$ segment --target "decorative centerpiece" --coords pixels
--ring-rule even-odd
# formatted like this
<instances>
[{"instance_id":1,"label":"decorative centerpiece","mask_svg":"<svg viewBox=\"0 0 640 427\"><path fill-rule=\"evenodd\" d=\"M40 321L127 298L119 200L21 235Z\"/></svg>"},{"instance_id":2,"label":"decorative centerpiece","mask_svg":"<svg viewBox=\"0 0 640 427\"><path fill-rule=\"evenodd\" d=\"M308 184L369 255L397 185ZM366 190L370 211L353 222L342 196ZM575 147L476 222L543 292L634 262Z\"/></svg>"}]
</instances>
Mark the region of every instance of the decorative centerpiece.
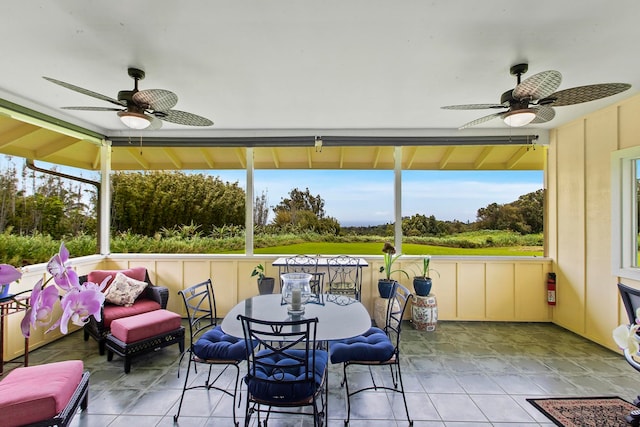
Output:
<instances>
[{"instance_id":1,"label":"decorative centerpiece","mask_svg":"<svg viewBox=\"0 0 640 427\"><path fill-rule=\"evenodd\" d=\"M286 273L281 275L283 285L282 288L282 297L285 303L288 304L287 310L290 315L299 315L303 314L305 310L304 305L308 302L311 297L310 279L312 278L312 275L307 273Z\"/></svg>"}]
</instances>

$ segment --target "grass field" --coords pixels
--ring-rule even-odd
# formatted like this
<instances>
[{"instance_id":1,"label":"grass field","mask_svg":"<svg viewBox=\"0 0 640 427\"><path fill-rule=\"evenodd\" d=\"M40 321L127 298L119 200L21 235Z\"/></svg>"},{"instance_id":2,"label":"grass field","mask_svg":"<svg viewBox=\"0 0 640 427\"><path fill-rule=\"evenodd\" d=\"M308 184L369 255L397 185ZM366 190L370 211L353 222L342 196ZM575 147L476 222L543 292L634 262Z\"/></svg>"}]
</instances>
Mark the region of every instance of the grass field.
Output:
<instances>
[{"instance_id":1,"label":"grass field","mask_svg":"<svg viewBox=\"0 0 640 427\"><path fill-rule=\"evenodd\" d=\"M512 232L487 230L440 237L405 237L401 253L409 255L539 256L543 256L542 235L521 235ZM382 255L381 251L385 241L394 241L392 236L345 235L337 236L311 233L300 234L256 235L254 254L265 254ZM119 233L111 238L111 253L121 253L214 254L218 253L233 254L244 254L244 235L216 238L197 235L191 236L143 236L127 233ZM44 235L23 236L0 232L0 263L7 263L18 266L30 265L46 261L60 247L60 241ZM65 239L64 243L73 257L95 254L97 246L95 236L82 235L77 237Z\"/></svg>"},{"instance_id":2,"label":"grass field","mask_svg":"<svg viewBox=\"0 0 640 427\"><path fill-rule=\"evenodd\" d=\"M312 254L335 255L341 254L350 255L382 254L382 244L375 242L358 242L354 243L342 242L310 242L264 248L258 248L254 249L254 254ZM408 255L472 255L495 256L543 256L543 248L538 246L532 247L515 246L507 247L473 248L461 248L405 243L402 247L402 253ZM233 253L243 253L241 251L235 252Z\"/></svg>"}]
</instances>

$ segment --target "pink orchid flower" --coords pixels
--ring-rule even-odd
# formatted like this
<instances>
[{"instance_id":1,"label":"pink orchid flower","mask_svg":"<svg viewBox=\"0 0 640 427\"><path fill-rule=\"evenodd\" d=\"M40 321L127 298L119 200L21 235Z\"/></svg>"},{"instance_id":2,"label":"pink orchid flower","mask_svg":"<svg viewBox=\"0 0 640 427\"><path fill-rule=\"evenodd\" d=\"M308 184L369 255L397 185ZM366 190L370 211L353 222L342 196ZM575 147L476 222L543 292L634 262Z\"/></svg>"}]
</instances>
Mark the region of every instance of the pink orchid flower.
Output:
<instances>
[{"instance_id":1,"label":"pink orchid flower","mask_svg":"<svg viewBox=\"0 0 640 427\"><path fill-rule=\"evenodd\" d=\"M47 270L53 277L54 282L63 290L67 291L73 288L77 288L79 285L79 279L77 273L70 267L65 265L69 258L69 253L63 242L60 247L59 253L54 255L47 264Z\"/></svg>"},{"instance_id":2,"label":"pink orchid flower","mask_svg":"<svg viewBox=\"0 0 640 427\"><path fill-rule=\"evenodd\" d=\"M55 329L59 324L60 330L65 335L68 331L68 323L69 321L78 326L83 326L88 320L89 316L93 315L100 321L100 313L105 298L99 287L92 283L88 286L81 286L78 288L72 289L65 294L61 300L61 305L63 309L63 313L60 319L50 329Z\"/></svg>"},{"instance_id":3,"label":"pink orchid flower","mask_svg":"<svg viewBox=\"0 0 640 427\"><path fill-rule=\"evenodd\" d=\"M19 270L12 266L8 264L0 264L0 285L9 284L21 278L22 274Z\"/></svg>"},{"instance_id":4,"label":"pink orchid flower","mask_svg":"<svg viewBox=\"0 0 640 427\"><path fill-rule=\"evenodd\" d=\"M58 327L63 334L67 334L69 321L78 326L84 325L92 314L99 322L101 318L101 311L105 298L103 291L111 277L106 277L100 285L91 282L87 282L81 285L77 273L70 267L66 265L69 258L69 252L62 243L59 252L52 257L47 264L47 271L53 276L44 283L42 278L35 284L30 297L30 304L21 323L22 336L29 337L31 329L51 325L46 332L50 331ZM55 302L59 300L63 311L61 316L52 324L53 310ZM46 286L52 278L55 285ZM64 294L60 296L60 289Z\"/></svg>"},{"instance_id":5,"label":"pink orchid flower","mask_svg":"<svg viewBox=\"0 0 640 427\"><path fill-rule=\"evenodd\" d=\"M43 281L41 278L33 288L30 299L30 307L26 310L25 315L21 322L21 329L24 337L29 338L30 334L30 329L48 325L51 321L54 303L59 299L58 289L54 286L43 287Z\"/></svg>"}]
</instances>

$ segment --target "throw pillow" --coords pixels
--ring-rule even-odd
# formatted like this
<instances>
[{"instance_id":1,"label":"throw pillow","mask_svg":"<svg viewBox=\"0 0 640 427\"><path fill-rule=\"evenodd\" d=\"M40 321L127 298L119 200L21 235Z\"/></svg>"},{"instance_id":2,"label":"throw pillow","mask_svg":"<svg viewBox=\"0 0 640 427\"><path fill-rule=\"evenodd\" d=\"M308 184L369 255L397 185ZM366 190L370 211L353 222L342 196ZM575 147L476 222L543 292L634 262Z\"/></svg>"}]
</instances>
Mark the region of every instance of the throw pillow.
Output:
<instances>
[{"instance_id":1,"label":"throw pillow","mask_svg":"<svg viewBox=\"0 0 640 427\"><path fill-rule=\"evenodd\" d=\"M119 272L118 272L109 287L105 296L105 300L113 304L127 307L132 306L137 297L143 292L147 285L146 282L137 280L129 277Z\"/></svg>"}]
</instances>

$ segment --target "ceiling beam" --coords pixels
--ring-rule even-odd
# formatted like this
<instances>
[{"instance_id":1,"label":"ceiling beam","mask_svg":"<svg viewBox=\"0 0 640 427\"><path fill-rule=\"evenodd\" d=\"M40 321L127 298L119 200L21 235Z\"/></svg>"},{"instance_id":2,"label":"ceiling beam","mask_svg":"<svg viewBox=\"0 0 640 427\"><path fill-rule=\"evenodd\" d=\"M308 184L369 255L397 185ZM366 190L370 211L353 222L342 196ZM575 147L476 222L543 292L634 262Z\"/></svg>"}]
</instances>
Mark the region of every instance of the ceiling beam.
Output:
<instances>
[{"instance_id":1,"label":"ceiling beam","mask_svg":"<svg viewBox=\"0 0 640 427\"><path fill-rule=\"evenodd\" d=\"M167 148L162 151L169 157L169 158L177 169L182 169L183 167L183 163L180 159L175 153L172 149Z\"/></svg>"},{"instance_id":2,"label":"ceiling beam","mask_svg":"<svg viewBox=\"0 0 640 427\"><path fill-rule=\"evenodd\" d=\"M531 147L521 147L506 163L506 169L511 169L524 157Z\"/></svg>"},{"instance_id":3,"label":"ceiling beam","mask_svg":"<svg viewBox=\"0 0 640 427\"><path fill-rule=\"evenodd\" d=\"M140 164L143 170L147 170L151 168L149 164L143 157L140 150L136 148L130 148L126 151L136 160L136 162Z\"/></svg>"},{"instance_id":4,"label":"ceiling beam","mask_svg":"<svg viewBox=\"0 0 640 427\"><path fill-rule=\"evenodd\" d=\"M414 162L417 156L418 151L418 147L414 147L414 148L407 162L406 169L411 169Z\"/></svg>"},{"instance_id":5,"label":"ceiling beam","mask_svg":"<svg viewBox=\"0 0 640 427\"><path fill-rule=\"evenodd\" d=\"M382 151L382 148L380 147L376 147L375 154L374 153L373 169L376 169L378 165Z\"/></svg>"},{"instance_id":6,"label":"ceiling beam","mask_svg":"<svg viewBox=\"0 0 640 427\"><path fill-rule=\"evenodd\" d=\"M208 167L213 169L215 165L215 162L209 151L203 148L199 150Z\"/></svg>"},{"instance_id":7,"label":"ceiling beam","mask_svg":"<svg viewBox=\"0 0 640 427\"><path fill-rule=\"evenodd\" d=\"M432 146L475 145L529 145L538 140L538 135L477 136L446 136L442 137L434 136L415 137L331 136L322 137L322 147L341 146ZM145 145L151 147L175 146L188 147L315 147L316 135L292 137L288 136L276 137L192 137L188 138L170 137L145 137ZM114 147L129 145L129 137L121 136L112 136L108 138Z\"/></svg>"},{"instance_id":8,"label":"ceiling beam","mask_svg":"<svg viewBox=\"0 0 640 427\"><path fill-rule=\"evenodd\" d=\"M51 140L47 142L46 146L40 148L36 150L36 154L37 158L45 160L50 156L62 150L70 147L74 145L80 141L67 136L57 134L58 138Z\"/></svg>"},{"instance_id":9,"label":"ceiling beam","mask_svg":"<svg viewBox=\"0 0 640 427\"><path fill-rule=\"evenodd\" d=\"M474 163L474 169L480 169L485 162L486 160L493 150L493 147L489 146L486 146L480 154L476 159Z\"/></svg>"},{"instance_id":10,"label":"ceiling beam","mask_svg":"<svg viewBox=\"0 0 640 427\"><path fill-rule=\"evenodd\" d=\"M235 153L238 160L242 167L246 169L246 158L244 150L241 148L239 148L235 150Z\"/></svg>"},{"instance_id":11,"label":"ceiling beam","mask_svg":"<svg viewBox=\"0 0 640 427\"><path fill-rule=\"evenodd\" d=\"M453 147L448 147L445 153L441 159L439 163L439 169L445 169L451 158L456 148L457 147L451 146Z\"/></svg>"},{"instance_id":12,"label":"ceiling beam","mask_svg":"<svg viewBox=\"0 0 640 427\"><path fill-rule=\"evenodd\" d=\"M277 149L272 147L270 150L275 168L278 169L280 168L280 160L277 151Z\"/></svg>"},{"instance_id":13,"label":"ceiling beam","mask_svg":"<svg viewBox=\"0 0 640 427\"><path fill-rule=\"evenodd\" d=\"M4 131L0 134L0 148L10 145L24 137L31 135L41 130L42 129L38 128L22 123L10 130Z\"/></svg>"}]
</instances>

